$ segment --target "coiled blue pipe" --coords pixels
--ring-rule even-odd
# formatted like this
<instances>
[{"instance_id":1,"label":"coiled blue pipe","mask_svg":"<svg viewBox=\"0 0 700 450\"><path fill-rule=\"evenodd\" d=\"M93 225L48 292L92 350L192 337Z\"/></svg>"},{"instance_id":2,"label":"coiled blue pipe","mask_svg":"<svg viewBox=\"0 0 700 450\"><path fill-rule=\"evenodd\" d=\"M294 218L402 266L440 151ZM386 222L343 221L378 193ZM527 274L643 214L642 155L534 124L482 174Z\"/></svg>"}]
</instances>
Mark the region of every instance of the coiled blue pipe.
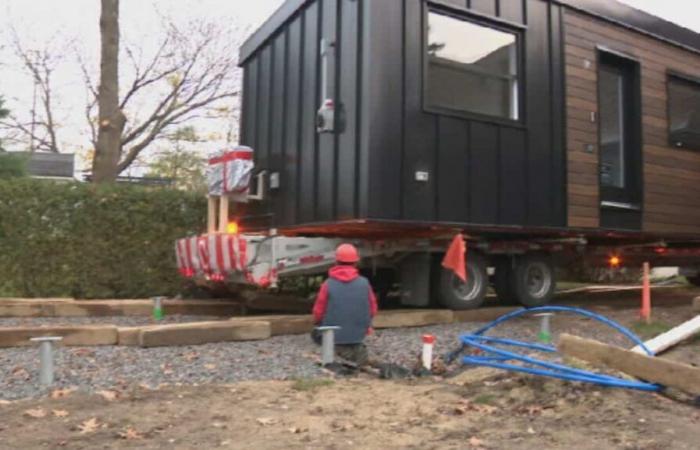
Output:
<instances>
[{"instance_id":1,"label":"coiled blue pipe","mask_svg":"<svg viewBox=\"0 0 700 450\"><path fill-rule=\"evenodd\" d=\"M654 355L635 334L620 324L605 317L580 308L557 306L545 306L518 310L505 315L472 333L460 336L462 347L447 358L454 359L458 353L462 353L466 347L472 347L486 354L462 356L462 363L491 367L573 381L592 383L604 386L651 391L658 391L664 388L660 385L625 379L575 368L568 366L538 359L496 347L491 344L496 344L529 349L549 353L555 353L556 349L552 346L525 342L511 339L483 336L484 333L509 320L527 314L550 312L564 312L578 314L598 321L620 332L645 351L649 356ZM519 365L506 363L512 359L528 365Z\"/></svg>"}]
</instances>

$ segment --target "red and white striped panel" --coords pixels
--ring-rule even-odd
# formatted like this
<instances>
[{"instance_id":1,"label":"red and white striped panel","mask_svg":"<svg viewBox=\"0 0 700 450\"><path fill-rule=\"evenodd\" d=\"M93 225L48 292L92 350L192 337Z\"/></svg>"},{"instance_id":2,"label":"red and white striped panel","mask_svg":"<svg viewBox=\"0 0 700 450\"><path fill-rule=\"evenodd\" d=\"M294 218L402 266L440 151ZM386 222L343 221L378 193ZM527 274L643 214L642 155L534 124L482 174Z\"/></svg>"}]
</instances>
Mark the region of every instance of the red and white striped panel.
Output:
<instances>
[{"instance_id":1,"label":"red and white striped panel","mask_svg":"<svg viewBox=\"0 0 700 450\"><path fill-rule=\"evenodd\" d=\"M245 272L247 264L247 248L246 241L238 235L213 234L199 236L178 240L176 244L176 252L179 271L186 276L192 276L196 274L213 275L224 275L237 272Z\"/></svg>"}]
</instances>

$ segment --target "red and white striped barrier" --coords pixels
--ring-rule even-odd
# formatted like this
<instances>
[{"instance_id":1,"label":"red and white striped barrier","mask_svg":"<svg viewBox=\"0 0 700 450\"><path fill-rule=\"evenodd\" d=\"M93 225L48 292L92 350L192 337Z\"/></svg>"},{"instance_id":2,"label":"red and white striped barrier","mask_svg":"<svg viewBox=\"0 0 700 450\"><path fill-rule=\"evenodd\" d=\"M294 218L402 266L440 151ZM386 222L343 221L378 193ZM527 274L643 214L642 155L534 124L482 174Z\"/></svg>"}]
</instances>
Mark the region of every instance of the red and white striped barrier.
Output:
<instances>
[{"instance_id":1,"label":"red and white striped barrier","mask_svg":"<svg viewBox=\"0 0 700 450\"><path fill-rule=\"evenodd\" d=\"M189 237L176 241L176 254L179 273L186 277L203 276L213 281L224 282L229 275L242 274L247 282L259 285L264 287L270 284L276 276L275 270L271 270L266 274L258 277L254 277L248 263L248 245L245 239L237 234L211 234Z\"/></svg>"}]
</instances>

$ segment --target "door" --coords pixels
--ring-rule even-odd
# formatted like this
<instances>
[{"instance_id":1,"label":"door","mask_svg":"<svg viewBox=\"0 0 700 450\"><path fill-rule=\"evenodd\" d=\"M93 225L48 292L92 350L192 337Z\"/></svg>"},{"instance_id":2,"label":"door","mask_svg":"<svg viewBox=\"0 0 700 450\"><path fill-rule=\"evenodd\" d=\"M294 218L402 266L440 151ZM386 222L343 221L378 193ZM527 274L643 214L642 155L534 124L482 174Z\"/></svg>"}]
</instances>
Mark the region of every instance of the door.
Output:
<instances>
[{"instance_id":1,"label":"door","mask_svg":"<svg viewBox=\"0 0 700 450\"><path fill-rule=\"evenodd\" d=\"M599 122L599 149L601 226L608 228L641 229L642 176L641 153L641 110L638 62L607 53L601 53L599 60L598 86Z\"/></svg>"}]
</instances>

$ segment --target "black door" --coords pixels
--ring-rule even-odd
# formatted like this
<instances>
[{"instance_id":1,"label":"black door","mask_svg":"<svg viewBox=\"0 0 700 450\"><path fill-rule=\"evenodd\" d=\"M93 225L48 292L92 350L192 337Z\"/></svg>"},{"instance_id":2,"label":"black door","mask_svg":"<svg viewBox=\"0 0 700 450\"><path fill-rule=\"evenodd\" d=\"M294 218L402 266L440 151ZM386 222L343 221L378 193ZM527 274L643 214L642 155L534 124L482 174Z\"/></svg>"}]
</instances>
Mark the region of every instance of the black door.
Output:
<instances>
[{"instance_id":1,"label":"black door","mask_svg":"<svg viewBox=\"0 0 700 450\"><path fill-rule=\"evenodd\" d=\"M634 61L607 53L601 53L598 78L599 116L599 146L601 218L601 226L606 228L641 229L642 176L641 125L641 108L638 64Z\"/></svg>"}]
</instances>

